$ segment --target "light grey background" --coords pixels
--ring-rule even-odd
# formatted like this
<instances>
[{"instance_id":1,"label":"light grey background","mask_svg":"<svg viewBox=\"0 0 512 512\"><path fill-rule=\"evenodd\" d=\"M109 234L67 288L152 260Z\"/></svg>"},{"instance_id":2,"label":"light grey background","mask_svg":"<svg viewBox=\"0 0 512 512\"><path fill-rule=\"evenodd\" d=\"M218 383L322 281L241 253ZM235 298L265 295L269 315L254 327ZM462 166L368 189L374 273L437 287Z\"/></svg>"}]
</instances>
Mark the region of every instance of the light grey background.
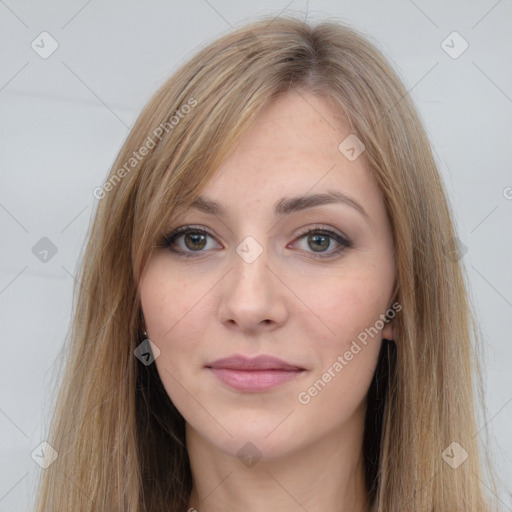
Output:
<instances>
[{"instance_id":1,"label":"light grey background","mask_svg":"<svg viewBox=\"0 0 512 512\"><path fill-rule=\"evenodd\" d=\"M512 510L512 421L512 344L510 334L512 307L511 239L512 203L511 143L512 139L512 2L508 0L453 1L395 0L391 1L239 2L232 0L195 0L187 2L89 0L30 2L0 1L0 107L1 163L0 216L2 239L0 283L0 310L2 317L0 401L0 512L30 510L39 469L30 454L43 441L55 392L53 379L70 320L72 289L77 262L96 201L91 191L103 182L139 111L165 79L207 42L263 14L293 13L311 20L330 17L347 22L370 37L398 69L420 111L432 141L456 216L459 238L467 249L463 258L484 338L486 389L489 424L479 425L481 435L488 433L494 441L495 460L506 488L501 495L504 510ZM43 263L31 249L43 237L48 237L59 251ZM39 55L52 47L50 38L39 35L46 30L59 46L47 59ZM465 40L469 46L459 57Z\"/></svg>"}]
</instances>

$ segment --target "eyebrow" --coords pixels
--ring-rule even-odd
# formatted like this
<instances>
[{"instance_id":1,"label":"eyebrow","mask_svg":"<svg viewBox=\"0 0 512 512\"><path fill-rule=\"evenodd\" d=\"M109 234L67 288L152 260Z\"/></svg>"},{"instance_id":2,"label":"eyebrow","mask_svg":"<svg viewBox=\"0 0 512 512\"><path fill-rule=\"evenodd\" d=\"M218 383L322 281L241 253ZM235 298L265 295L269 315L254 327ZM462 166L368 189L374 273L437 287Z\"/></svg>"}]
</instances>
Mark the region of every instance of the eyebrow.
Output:
<instances>
[{"instance_id":1,"label":"eyebrow","mask_svg":"<svg viewBox=\"0 0 512 512\"><path fill-rule=\"evenodd\" d=\"M325 193L315 194L293 197L283 197L276 203L274 208L275 214L280 216L322 205L331 204L342 204L350 206L356 210L369 221L369 216L362 205L346 194L336 191L326 191ZM205 213L221 216L226 214L225 209L219 203L202 196L198 196L190 206Z\"/></svg>"}]
</instances>

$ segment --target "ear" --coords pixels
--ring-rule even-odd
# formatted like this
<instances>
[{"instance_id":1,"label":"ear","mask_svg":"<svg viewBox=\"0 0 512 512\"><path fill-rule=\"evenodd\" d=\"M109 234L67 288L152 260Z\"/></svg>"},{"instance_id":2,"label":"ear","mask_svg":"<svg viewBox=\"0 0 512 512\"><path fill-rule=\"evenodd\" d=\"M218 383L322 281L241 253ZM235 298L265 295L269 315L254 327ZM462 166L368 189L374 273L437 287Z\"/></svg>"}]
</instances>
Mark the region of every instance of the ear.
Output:
<instances>
[{"instance_id":1,"label":"ear","mask_svg":"<svg viewBox=\"0 0 512 512\"><path fill-rule=\"evenodd\" d=\"M390 340L395 340L394 324L394 320L390 320L390 321L386 323L382 330L382 338L384 338Z\"/></svg>"}]
</instances>

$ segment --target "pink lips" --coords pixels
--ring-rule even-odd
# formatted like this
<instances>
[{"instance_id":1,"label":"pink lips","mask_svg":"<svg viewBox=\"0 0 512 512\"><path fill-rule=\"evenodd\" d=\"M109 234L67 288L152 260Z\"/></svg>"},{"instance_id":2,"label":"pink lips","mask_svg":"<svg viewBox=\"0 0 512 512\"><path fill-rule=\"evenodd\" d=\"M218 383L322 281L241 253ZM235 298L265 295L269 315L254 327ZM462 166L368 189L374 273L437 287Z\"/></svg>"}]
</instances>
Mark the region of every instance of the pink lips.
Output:
<instances>
[{"instance_id":1,"label":"pink lips","mask_svg":"<svg viewBox=\"0 0 512 512\"><path fill-rule=\"evenodd\" d=\"M285 362L272 356L259 356L255 358L247 358L243 356L236 355L231 357L220 359L206 365L212 372L217 377L225 384L240 391L263 391L274 387L289 381L302 374L305 370L304 368L291 364Z\"/></svg>"}]
</instances>

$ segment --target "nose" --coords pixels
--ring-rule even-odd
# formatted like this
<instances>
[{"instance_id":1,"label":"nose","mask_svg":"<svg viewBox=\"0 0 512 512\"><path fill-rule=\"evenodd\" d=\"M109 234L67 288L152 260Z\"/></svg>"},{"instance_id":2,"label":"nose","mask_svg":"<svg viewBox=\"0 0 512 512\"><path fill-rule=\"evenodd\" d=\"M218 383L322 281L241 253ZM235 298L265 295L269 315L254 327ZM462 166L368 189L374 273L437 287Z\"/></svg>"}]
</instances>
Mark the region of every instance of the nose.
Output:
<instances>
[{"instance_id":1,"label":"nose","mask_svg":"<svg viewBox=\"0 0 512 512\"><path fill-rule=\"evenodd\" d=\"M262 253L255 259L245 258L243 252L233 252L233 268L223 280L218 309L218 316L221 322L230 328L236 328L243 332L250 333L273 330L285 322L288 314L286 288L282 280L278 278L276 270L268 265L268 251L264 248Z\"/></svg>"}]
</instances>

